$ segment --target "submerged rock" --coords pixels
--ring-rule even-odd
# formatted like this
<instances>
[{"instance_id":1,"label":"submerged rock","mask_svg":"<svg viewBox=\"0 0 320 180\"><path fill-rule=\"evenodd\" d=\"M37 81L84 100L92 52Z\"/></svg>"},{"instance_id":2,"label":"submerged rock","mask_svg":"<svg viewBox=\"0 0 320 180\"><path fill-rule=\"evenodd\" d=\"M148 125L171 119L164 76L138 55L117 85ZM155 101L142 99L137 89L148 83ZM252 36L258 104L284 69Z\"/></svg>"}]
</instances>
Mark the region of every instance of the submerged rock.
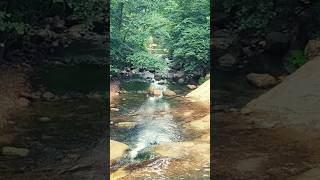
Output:
<instances>
[{"instance_id":1,"label":"submerged rock","mask_svg":"<svg viewBox=\"0 0 320 180\"><path fill-rule=\"evenodd\" d=\"M30 151L29 149L23 148L19 148L6 146L2 148L2 155L6 155L7 156L12 155L21 156L19 157L24 157L28 155Z\"/></svg>"},{"instance_id":2,"label":"submerged rock","mask_svg":"<svg viewBox=\"0 0 320 180\"><path fill-rule=\"evenodd\" d=\"M114 164L117 161L122 157L129 147L125 144L117 141L111 140L110 141L110 165Z\"/></svg>"},{"instance_id":3,"label":"submerged rock","mask_svg":"<svg viewBox=\"0 0 320 180\"><path fill-rule=\"evenodd\" d=\"M163 93L163 95L168 96L174 96L177 94L175 92L169 89L166 89Z\"/></svg>"},{"instance_id":4,"label":"submerged rock","mask_svg":"<svg viewBox=\"0 0 320 180\"><path fill-rule=\"evenodd\" d=\"M120 122L115 125L115 126L119 128L133 129L132 128L137 124L134 122Z\"/></svg>"}]
</instances>

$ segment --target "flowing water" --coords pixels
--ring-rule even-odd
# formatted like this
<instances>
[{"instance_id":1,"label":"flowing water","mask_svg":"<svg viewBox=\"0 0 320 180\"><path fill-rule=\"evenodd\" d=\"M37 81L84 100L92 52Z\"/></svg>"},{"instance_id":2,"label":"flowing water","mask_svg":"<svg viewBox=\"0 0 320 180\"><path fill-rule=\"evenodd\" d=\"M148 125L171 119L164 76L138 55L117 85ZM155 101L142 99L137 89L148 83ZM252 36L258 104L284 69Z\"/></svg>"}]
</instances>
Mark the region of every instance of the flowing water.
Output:
<instances>
[{"instance_id":1,"label":"flowing water","mask_svg":"<svg viewBox=\"0 0 320 180\"><path fill-rule=\"evenodd\" d=\"M130 116L130 112L136 116L131 120L135 122L135 126L127 131L127 136L123 140L130 144L130 149L128 156L133 161L141 151L146 148L152 145L171 142L175 141L179 141L181 137L177 123L171 113L171 105L170 101L165 98L162 93L168 87L165 85L161 85L160 81L151 80L154 82L144 82L144 85L141 85L141 81L135 81L133 86L132 80L130 83L132 85L125 85L129 91L125 99L127 101L120 105L121 113L129 113L126 115ZM161 91L161 96L155 96L143 93L148 85L152 86ZM111 133L111 138L119 139L118 134L116 131L115 133ZM137 98L141 98L140 102L137 102ZM129 100L134 104L130 104ZM132 90L134 92L129 92ZM176 103L171 103L174 105Z\"/></svg>"},{"instance_id":2,"label":"flowing water","mask_svg":"<svg viewBox=\"0 0 320 180\"><path fill-rule=\"evenodd\" d=\"M194 139L194 134L192 134L183 128L184 120L175 116L176 110L182 103L181 99L163 96L163 92L168 88L177 92L181 92L177 95L185 95L187 91L184 87L179 86L166 81L147 80L142 78L137 78L126 82L122 82L122 88L128 92L121 95L119 105L118 103L119 112L111 112L111 139L119 141L129 145L129 150L120 161L111 168L112 172L121 167L125 167L132 172L138 172L142 173L143 179L172 179L175 175L168 175L168 172L175 171L171 166L176 163L174 158L160 156L155 153L153 148L158 145L185 141ZM161 92L160 96L151 95L146 93L146 89L151 86L153 87ZM188 175L186 173L180 178L187 179L195 179L191 177L196 176L200 180L203 174L196 172ZM131 123L134 125L124 128L116 125L122 123ZM134 174L129 178L138 179ZM184 169L183 171L188 171L188 169Z\"/></svg>"}]
</instances>

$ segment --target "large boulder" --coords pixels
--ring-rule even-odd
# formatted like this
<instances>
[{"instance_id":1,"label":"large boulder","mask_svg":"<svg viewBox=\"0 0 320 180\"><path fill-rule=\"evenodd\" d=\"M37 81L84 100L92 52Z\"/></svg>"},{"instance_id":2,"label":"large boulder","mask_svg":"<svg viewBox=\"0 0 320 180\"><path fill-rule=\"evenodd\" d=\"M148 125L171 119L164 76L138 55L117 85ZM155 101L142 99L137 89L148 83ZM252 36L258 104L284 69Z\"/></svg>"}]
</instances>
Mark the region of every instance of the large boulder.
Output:
<instances>
[{"instance_id":1,"label":"large boulder","mask_svg":"<svg viewBox=\"0 0 320 180\"><path fill-rule=\"evenodd\" d=\"M320 56L320 40L309 40L305 48L304 52L307 60L310 60L318 56Z\"/></svg>"},{"instance_id":2,"label":"large boulder","mask_svg":"<svg viewBox=\"0 0 320 180\"><path fill-rule=\"evenodd\" d=\"M158 89L153 86L150 86L148 89L148 93L153 95L156 96L160 96L162 94L161 90Z\"/></svg>"},{"instance_id":3,"label":"large boulder","mask_svg":"<svg viewBox=\"0 0 320 180\"><path fill-rule=\"evenodd\" d=\"M302 131L306 129L309 133L313 132L318 133L320 129L320 123L319 119L320 115L320 78L320 57L318 57L310 61L309 61L293 73L285 78L282 83L281 83L266 93L247 104L246 108L249 108L254 114L258 113L262 115L266 114L272 118L263 117L261 118L255 117L256 124L263 126L285 126L301 124L298 128Z\"/></svg>"},{"instance_id":4,"label":"large boulder","mask_svg":"<svg viewBox=\"0 0 320 180\"><path fill-rule=\"evenodd\" d=\"M166 96L174 96L177 94L175 92L167 88L164 92L163 90L163 95Z\"/></svg>"},{"instance_id":5,"label":"large boulder","mask_svg":"<svg viewBox=\"0 0 320 180\"><path fill-rule=\"evenodd\" d=\"M179 79L184 77L185 75L184 71L179 71L173 74L173 75L175 79Z\"/></svg>"},{"instance_id":6,"label":"large boulder","mask_svg":"<svg viewBox=\"0 0 320 180\"><path fill-rule=\"evenodd\" d=\"M210 79L208 80L199 86L199 87L188 94L185 96L187 97L204 104L207 106L211 105L210 104Z\"/></svg>"},{"instance_id":7,"label":"large boulder","mask_svg":"<svg viewBox=\"0 0 320 180\"><path fill-rule=\"evenodd\" d=\"M246 77L249 82L255 86L261 88L266 88L271 87L277 84L279 82L274 77L268 74L263 74L251 73L246 76Z\"/></svg>"},{"instance_id":8,"label":"large boulder","mask_svg":"<svg viewBox=\"0 0 320 180\"><path fill-rule=\"evenodd\" d=\"M110 141L110 165L114 164L117 161L122 158L122 157L125 153L129 147L125 144L117 141L111 140Z\"/></svg>"}]
</instances>

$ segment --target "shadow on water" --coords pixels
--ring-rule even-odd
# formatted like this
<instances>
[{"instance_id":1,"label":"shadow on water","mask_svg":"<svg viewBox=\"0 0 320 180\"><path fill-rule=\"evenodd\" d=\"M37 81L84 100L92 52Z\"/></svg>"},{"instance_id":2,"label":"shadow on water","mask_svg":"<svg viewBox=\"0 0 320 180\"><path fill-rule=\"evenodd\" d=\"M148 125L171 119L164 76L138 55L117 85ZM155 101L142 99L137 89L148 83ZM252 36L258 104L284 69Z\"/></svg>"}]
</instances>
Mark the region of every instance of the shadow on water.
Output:
<instances>
[{"instance_id":1,"label":"shadow on water","mask_svg":"<svg viewBox=\"0 0 320 180\"><path fill-rule=\"evenodd\" d=\"M251 100L266 91L265 89L259 89L249 84L246 78L246 76L247 72L231 72L218 70L214 70L213 83L213 95L217 100L213 102L216 103L233 106L234 107L241 107L248 103Z\"/></svg>"},{"instance_id":2,"label":"shadow on water","mask_svg":"<svg viewBox=\"0 0 320 180\"><path fill-rule=\"evenodd\" d=\"M33 77L35 86L41 84L47 88L56 92L57 93L63 93L67 92L82 93L97 92L105 94L107 87L107 82L106 67L96 65L80 64L81 65L69 66L47 67L39 69L36 73L36 77L34 79Z\"/></svg>"}]
</instances>

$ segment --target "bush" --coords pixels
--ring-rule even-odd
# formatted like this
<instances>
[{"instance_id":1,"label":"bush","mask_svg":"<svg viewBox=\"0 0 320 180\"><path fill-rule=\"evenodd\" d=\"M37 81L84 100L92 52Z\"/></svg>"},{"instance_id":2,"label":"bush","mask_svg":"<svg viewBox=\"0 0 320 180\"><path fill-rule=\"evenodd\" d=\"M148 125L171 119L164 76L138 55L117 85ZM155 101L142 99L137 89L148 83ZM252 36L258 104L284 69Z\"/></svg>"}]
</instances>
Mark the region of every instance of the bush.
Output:
<instances>
[{"instance_id":1,"label":"bush","mask_svg":"<svg viewBox=\"0 0 320 180\"><path fill-rule=\"evenodd\" d=\"M289 56L288 60L289 60L288 64L288 68L290 72L292 72L299 68L304 64L305 64L306 60L303 50L292 50L289 52Z\"/></svg>"},{"instance_id":2,"label":"bush","mask_svg":"<svg viewBox=\"0 0 320 180\"><path fill-rule=\"evenodd\" d=\"M166 61L158 57L153 55L146 52L140 51L142 52L137 52L133 54L128 56L126 59L127 62L132 64L134 68L147 69L151 69L158 70L164 73L165 72L168 70L168 66Z\"/></svg>"},{"instance_id":3,"label":"bush","mask_svg":"<svg viewBox=\"0 0 320 180\"><path fill-rule=\"evenodd\" d=\"M200 77L198 81L199 86L200 85L204 83L206 81L210 79L207 77Z\"/></svg>"}]
</instances>

